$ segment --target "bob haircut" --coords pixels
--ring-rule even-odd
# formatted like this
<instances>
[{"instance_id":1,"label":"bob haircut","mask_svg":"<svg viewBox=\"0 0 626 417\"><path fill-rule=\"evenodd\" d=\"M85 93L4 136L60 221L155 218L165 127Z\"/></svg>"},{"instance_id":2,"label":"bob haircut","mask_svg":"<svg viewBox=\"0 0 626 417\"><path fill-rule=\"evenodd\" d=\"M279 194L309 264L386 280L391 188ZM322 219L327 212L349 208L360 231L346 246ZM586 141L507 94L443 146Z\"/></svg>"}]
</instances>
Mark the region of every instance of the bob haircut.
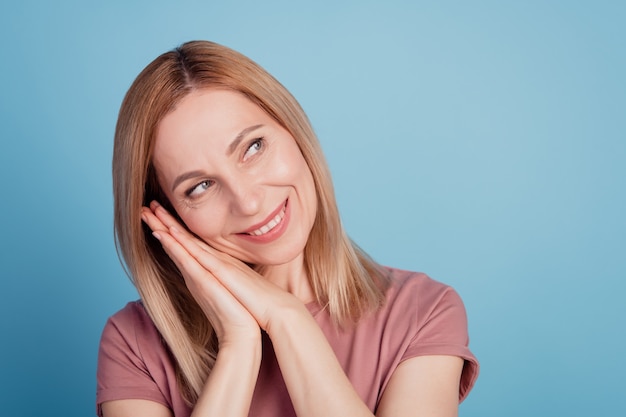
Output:
<instances>
[{"instance_id":1,"label":"bob haircut","mask_svg":"<svg viewBox=\"0 0 626 417\"><path fill-rule=\"evenodd\" d=\"M348 238L341 224L329 171L319 143L305 114L295 98L275 79L258 65L238 52L208 41L191 41L159 56L140 73L131 86L122 103L116 127L112 167L114 200L114 219L116 246L131 280L139 292L143 305L167 344L175 360L179 384L185 400L190 404L195 403L217 356L217 341L212 327L188 290L180 273L141 219L141 209L155 199L176 215L159 186L151 160L158 124L180 100L194 90L215 88L231 90L242 94L262 109L293 136L313 176L318 202L317 214L304 251L304 265L318 303L326 308L336 324L341 326L356 322L365 313L379 307L384 299L385 280L376 264ZM263 266L253 266L261 273Z\"/></svg>"}]
</instances>

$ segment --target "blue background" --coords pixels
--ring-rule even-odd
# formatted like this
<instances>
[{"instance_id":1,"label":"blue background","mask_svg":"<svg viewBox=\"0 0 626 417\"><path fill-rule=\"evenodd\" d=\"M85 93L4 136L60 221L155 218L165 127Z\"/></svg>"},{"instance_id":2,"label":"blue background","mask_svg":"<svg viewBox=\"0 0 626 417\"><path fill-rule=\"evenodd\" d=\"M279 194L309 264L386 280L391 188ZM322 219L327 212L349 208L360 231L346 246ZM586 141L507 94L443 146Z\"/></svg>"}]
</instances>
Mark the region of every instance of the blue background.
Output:
<instances>
[{"instance_id":1,"label":"blue background","mask_svg":"<svg viewBox=\"0 0 626 417\"><path fill-rule=\"evenodd\" d=\"M303 105L319 135L333 172L342 216L350 235L381 263L424 272L455 287L465 300L470 320L471 347L482 363L482 373L472 394L461 406L461 416L625 416L626 283L626 1L437 1L252 2L78 1L24 1L0 5L0 157L2 238L0 242L0 414L9 416L94 415L96 357L100 332L107 317L136 296L117 259L113 243L110 163L114 125L122 97L138 72L157 55L189 39L210 39L237 49L260 63L286 85Z\"/></svg>"}]
</instances>

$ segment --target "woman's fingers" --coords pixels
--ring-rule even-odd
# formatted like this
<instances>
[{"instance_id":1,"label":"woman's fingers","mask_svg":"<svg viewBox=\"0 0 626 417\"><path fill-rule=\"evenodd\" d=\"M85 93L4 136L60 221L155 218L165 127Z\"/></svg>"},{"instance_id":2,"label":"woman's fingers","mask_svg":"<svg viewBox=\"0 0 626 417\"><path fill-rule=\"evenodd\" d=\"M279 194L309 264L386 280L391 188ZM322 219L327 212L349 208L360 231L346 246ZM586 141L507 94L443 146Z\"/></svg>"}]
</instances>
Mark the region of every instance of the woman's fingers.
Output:
<instances>
[{"instance_id":1,"label":"woman's fingers","mask_svg":"<svg viewBox=\"0 0 626 417\"><path fill-rule=\"evenodd\" d=\"M172 216L161 206L156 202L152 202L150 209L144 207L142 210L142 219L153 231L153 235L160 240L164 249L181 270L184 270L192 276L200 275L204 272L211 272L220 268L220 263L217 258L225 256L209 246L185 230L176 219Z\"/></svg>"},{"instance_id":2,"label":"woman's fingers","mask_svg":"<svg viewBox=\"0 0 626 417\"><path fill-rule=\"evenodd\" d=\"M141 213L141 217L144 223L148 225L153 232L160 231L167 231L168 227L147 207L143 207Z\"/></svg>"},{"instance_id":3,"label":"woman's fingers","mask_svg":"<svg viewBox=\"0 0 626 417\"><path fill-rule=\"evenodd\" d=\"M213 250L205 242L197 238L189 232L187 230L185 226L184 226L171 214L161 205L156 201L152 201L150 204L150 210L157 218L164 227L169 230L170 228L174 227L178 229L190 239L194 241L200 247L205 250Z\"/></svg>"},{"instance_id":4,"label":"woman's fingers","mask_svg":"<svg viewBox=\"0 0 626 417\"><path fill-rule=\"evenodd\" d=\"M221 284L209 270L201 265L194 256L190 254L184 246L166 230L154 231L155 237L160 241L164 249L180 270L185 280L187 287L208 318L216 332L221 343L238 343L238 341L247 341L259 336L259 324L240 302Z\"/></svg>"},{"instance_id":5,"label":"woman's fingers","mask_svg":"<svg viewBox=\"0 0 626 417\"><path fill-rule=\"evenodd\" d=\"M178 221L159 203L156 201L152 201L150 204L150 209L159 219L167 228L169 228L176 225L180 225Z\"/></svg>"},{"instance_id":6,"label":"woman's fingers","mask_svg":"<svg viewBox=\"0 0 626 417\"><path fill-rule=\"evenodd\" d=\"M265 329L271 320L271 316L280 315L280 307L289 306L295 304L295 297L264 279L255 271L243 262L227 254L214 249L188 231L170 214L160 205L156 202L152 202L149 209L145 207L142 213L142 217L160 239L166 252L174 261L184 275L188 274L192 281L202 280L202 273L209 273L214 280L251 314L259 325Z\"/></svg>"},{"instance_id":7,"label":"woman's fingers","mask_svg":"<svg viewBox=\"0 0 626 417\"><path fill-rule=\"evenodd\" d=\"M190 277L197 277L201 279L211 272L210 271L202 267L190 253L174 238L165 230L156 230L153 234L160 242L170 257L176 264L183 274L185 278Z\"/></svg>"},{"instance_id":8,"label":"woman's fingers","mask_svg":"<svg viewBox=\"0 0 626 417\"><path fill-rule=\"evenodd\" d=\"M251 314L262 329L267 330L273 317L280 316L283 308L293 308L301 304L297 298L267 280L243 262L229 255L210 248L209 252L198 247L188 235L182 232L177 227L171 227L170 232L172 237L178 241L201 266L212 273L216 280L240 303Z\"/></svg>"},{"instance_id":9,"label":"woman's fingers","mask_svg":"<svg viewBox=\"0 0 626 417\"><path fill-rule=\"evenodd\" d=\"M177 242L203 267L215 274L222 272L223 262L220 258L224 258L224 254L205 244L203 245L199 244L199 240L188 233L182 230L177 226L172 226L169 230L170 233Z\"/></svg>"},{"instance_id":10,"label":"woman's fingers","mask_svg":"<svg viewBox=\"0 0 626 417\"><path fill-rule=\"evenodd\" d=\"M199 282L215 280L213 276L209 276L211 271L203 267L187 249L175 238L171 235L170 230L174 228L180 230L175 226L168 226L163 219L166 216L157 217L153 210L145 207L142 210L142 219L153 231L153 236L160 241L163 248L168 255L174 262L183 275L189 288L191 280ZM192 244L187 245L196 248L196 250L201 250L196 243ZM197 241L197 239L190 237L186 237L188 241L192 239ZM161 207L158 211L162 210L166 213ZM167 223L173 224L171 221ZM182 235L184 233L178 232Z\"/></svg>"}]
</instances>

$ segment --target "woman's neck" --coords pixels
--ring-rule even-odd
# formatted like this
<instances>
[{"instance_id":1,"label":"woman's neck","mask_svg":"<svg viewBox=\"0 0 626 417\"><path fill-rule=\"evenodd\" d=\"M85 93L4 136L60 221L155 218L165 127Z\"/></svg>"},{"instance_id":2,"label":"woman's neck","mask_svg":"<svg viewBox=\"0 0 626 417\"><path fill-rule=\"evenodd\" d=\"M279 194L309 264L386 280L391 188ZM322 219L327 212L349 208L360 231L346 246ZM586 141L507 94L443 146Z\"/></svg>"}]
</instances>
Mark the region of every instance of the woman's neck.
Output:
<instances>
[{"instance_id":1,"label":"woman's neck","mask_svg":"<svg viewBox=\"0 0 626 417\"><path fill-rule=\"evenodd\" d=\"M304 303L308 303L315 300L315 296L307 275L304 265L304 257L301 253L298 257L287 263L279 265L264 266L259 268L259 272L269 281L273 283L282 289L294 295Z\"/></svg>"}]
</instances>

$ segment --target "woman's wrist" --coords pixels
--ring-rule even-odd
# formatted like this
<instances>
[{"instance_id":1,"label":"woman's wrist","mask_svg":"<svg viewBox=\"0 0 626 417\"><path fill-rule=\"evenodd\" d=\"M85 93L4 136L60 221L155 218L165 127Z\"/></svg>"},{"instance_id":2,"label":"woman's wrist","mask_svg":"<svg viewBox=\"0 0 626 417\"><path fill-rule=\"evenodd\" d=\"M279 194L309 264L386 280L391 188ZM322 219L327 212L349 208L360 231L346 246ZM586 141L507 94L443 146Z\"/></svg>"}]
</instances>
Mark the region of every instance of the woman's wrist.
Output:
<instances>
[{"instance_id":1,"label":"woman's wrist","mask_svg":"<svg viewBox=\"0 0 626 417\"><path fill-rule=\"evenodd\" d=\"M291 296L289 300L274 308L273 312L268 321L265 330L271 339L273 339L280 336L291 329L301 328L301 324L313 320L313 319L306 307L301 301L294 296Z\"/></svg>"},{"instance_id":2,"label":"woman's wrist","mask_svg":"<svg viewBox=\"0 0 626 417\"><path fill-rule=\"evenodd\" d=\"M238 339L220 345L216 360L207 380L202 393L195 406L192 416L217 415L231 417L243 417L248 415L250 405L257 379L261 361L262 353L260 331L258 338Z\"/></svg>"},{"instance_id":3,"label":"woman's wrist","mask_svg":"<svg viewBox=\"0 0 626 417\"><path fill-rule=\"evenodd\" d=\"M219 343L218 358L220 354L247 355L257 356L255 355L258 354L260 359L262 345L261 332L259 328L258 331L254 333L240 333L232 332L221 337L218 342Z\"/></svg>"}]
</instances>

